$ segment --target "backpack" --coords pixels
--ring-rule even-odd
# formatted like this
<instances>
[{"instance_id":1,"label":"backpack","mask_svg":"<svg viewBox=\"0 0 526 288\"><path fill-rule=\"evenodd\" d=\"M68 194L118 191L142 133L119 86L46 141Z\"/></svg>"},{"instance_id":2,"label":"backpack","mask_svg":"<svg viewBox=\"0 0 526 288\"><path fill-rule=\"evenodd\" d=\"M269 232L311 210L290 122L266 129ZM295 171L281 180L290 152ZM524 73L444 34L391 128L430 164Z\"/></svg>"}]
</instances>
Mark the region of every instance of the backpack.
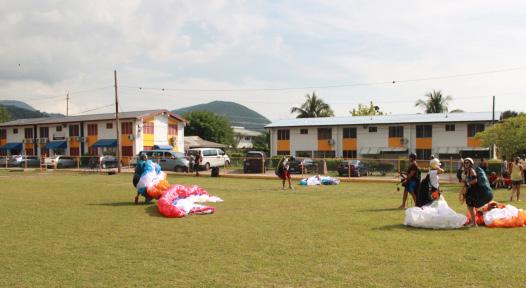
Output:
<instances>
[{"instance_id":1,"label":"backpack","mask_svg":"<svg viewBox=\"0 0 526 288\"><path fill-rule=\"evenodd\" d=\"M429 186L429 175L427 175L420 183L417 189L416 194L416 201L415 206L420 207L427 205L433 202L433 200L430 193ZM420 179L420 172L418 172L418 175Z\"/></svg>"},{"instance_id":2,"label":"backpack","mask_svg":"<svg viewBox=\"0 0 526 288\"><path fill-rule=\"evenodd\" d=\"M277 177L282 178L284 170L284 167L281 163L276 167L275 172L276 176L279 176Z\"/></svg>"},{"instance_id":3,"label":"backpack","mask_svg":"<svg viewBox=\"0 0 526 288\"><path fill-rule=\"evenodd\" d=\"M486 173L482 167L477 167L475 170L477 178L477 185L486 193L491 193L491 189L490 184L487 177Z\"/></svg>"}]
</instances>

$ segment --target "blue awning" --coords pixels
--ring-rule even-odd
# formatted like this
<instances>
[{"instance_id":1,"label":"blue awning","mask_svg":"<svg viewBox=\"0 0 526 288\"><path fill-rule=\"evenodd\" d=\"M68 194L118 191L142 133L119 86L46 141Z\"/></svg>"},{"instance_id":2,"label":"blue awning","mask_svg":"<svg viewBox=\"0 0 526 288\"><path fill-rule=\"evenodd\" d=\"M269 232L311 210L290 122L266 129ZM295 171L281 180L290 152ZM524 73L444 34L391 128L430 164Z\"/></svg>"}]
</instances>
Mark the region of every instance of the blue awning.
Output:
<instances>
[{"instance_id":1,"label":"blue awning","mask_svg":"<svg viewBox=\"0 0 526 288\"><path fill-rule=\"evenodd\" d=\"M173 150L173 146L167 145L154 145L153 148L155 150Z\"/></svg>"},{"instance_id":2,"label":"blue awning","mask_svg":"<svg viewBox=\"0 0 526 288\"><path fill-rule=\"evenodd\" d=\"M115 139L100 139L91 146L92 147L117 147L117 140Z\"/></svg>"},{"instance_id":3,"label":"blue awning","mask_svg":"<svg viewBox=\"0 0 526 288\"><path fill-rule=\"evenodd\" d=\"M6 151L11 150L22 150L22 143L8 143L0 147L0 150Z\"/></svg>"},{"instance_id":4,"label":"blue awning","mask_svg":"<svg viewBox=\"0 0 526 288\"><path fill-rule=\"evenodd\" d=\"M45 145L45 149L66 149L67 147L67 141L50 141Z\"/></svg>"}]
</instances>

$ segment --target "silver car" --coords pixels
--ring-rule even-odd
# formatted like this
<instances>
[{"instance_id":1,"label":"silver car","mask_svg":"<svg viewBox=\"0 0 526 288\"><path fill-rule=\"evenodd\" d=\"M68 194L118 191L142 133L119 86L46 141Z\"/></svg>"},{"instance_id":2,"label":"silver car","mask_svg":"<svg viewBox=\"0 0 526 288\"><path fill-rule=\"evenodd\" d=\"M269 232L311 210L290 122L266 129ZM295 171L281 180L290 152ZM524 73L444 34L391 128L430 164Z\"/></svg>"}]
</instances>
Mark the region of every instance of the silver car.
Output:
<instances>
[{"instance_id":1,"label":"silver car","mask_svg":"<svg viewBox=\"0 0 526 288\"><path fill-rule=\"evenodd\" d=\"M39 167L40 165L40 159L36 156L29 156L15 155L10 158L8 162L8 166L13 167Z\"/></svg>"},{"instance_id":2,"label":"silver car","mask_svg":"<svg viewBox=\"0 0 526 288\"><path fill-rule=\"evenodd\" d=\"M189 162L188 158L184 154L184 153L165 150L144 150L139 153L137 157L132 158L130 162L130 166L134 167L137 163L137 159L139 155L143 154L143 153L147 155L149 160L159 164L162 170L180 172L189 172Z\"/></svg>"},{"instance_id":3,"label":"silver car","mask_svg":"<svg viewBox=\"0 0 526 288\"><path fill-rule=\"evenodd\" d=\"M77 166L77 162L74 158L69 156L57 155L58 156L51 157L47 157L45 158L44 163L47 167L60 169L61 168L73 168Z\"/></svg>"}]
</instances>

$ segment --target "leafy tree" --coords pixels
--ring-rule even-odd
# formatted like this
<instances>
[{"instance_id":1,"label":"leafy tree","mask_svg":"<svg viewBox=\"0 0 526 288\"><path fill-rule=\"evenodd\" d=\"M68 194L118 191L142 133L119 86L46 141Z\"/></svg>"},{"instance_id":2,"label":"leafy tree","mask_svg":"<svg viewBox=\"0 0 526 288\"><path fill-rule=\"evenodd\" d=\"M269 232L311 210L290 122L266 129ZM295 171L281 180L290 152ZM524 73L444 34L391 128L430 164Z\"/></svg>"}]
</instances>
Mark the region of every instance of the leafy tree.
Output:
<instances>
[{"instance_id":1,"label":"leafy tree","mask_svg":"<svg viewBox=\"0 0 526 288\"><path fill-rule=\"evenodd\" d=\"M214 113L206 111L193 111L182 115L190 122L185 128L185 136L198 136L206 140L216 142L230 146L235 143L233 130L228 119Z\"/></svg>"},{"instance_id":2,"label":"leafy tree","mask_svg":"<svg viewBox=\"0 0 526 288\"><path fill-rule=\"evenodd\" d=\"M270 134L268 131L263 134L256 137L255 138L253 142L253 149L256 150L262 151L269 152L270 148L269 149L270 138Z\"/></svg>"},{"instance_id":3,"label":"leafy tree","mask_svg":"<svg viewBox=\"0 0 526 288\"><path fill-rule=\"evenodd\" d=\"M514 156L521 154L526 148L526 143L524 140L526 136L526 115L519 115L519 116L510 118L489 127L485 131L477 133L475 137L482 140L482 145L486 147L491 147L495 144L497 148L499 156L505 156L509 159Z\"/></svg>"},{"instance_id":4,"label":"leafy tree","mask_svg":"<svg viewBox=\"0 0 526 288\"><path fill-rule=\"evenodd\" d=\"M306 94L306 101L299 107L291 107L291 113L298 113L297 118L301 118L324 117L329 117L334 116L334 113L330 106L321 99L316 96L315 92L313 92L312 95Z\"/></svg>"},{"instance_id":5,"label":"leafy tree","mask_svg":"<svg viewBox=\"0 0 526 288\"><path fill-rule=\"evenodd\" d=\"M507 119L508 118L515 117L520 115L524 115L524 113L522 112L518 112L510 110L508 110L503 112L502 113L500 119L501 120Z\"/></svg>"},{"instance_id":6,"label":"leafy tree","mask_svg":"<svg viewBox=\"0 0 526 288\"><path fill-rule=\"evenodd\" d=\"M7 122L9 120L10 116L6 108L4 107L0 107L0 123L5 122Z\"/></svg>"},{"instance_id":7,"label":"leafy tree","mask_svg":"<svg viewBox=\"0 0 526 288\"><path fill-rule=\"evenodd\" d=\"M440 90L437 91L433 90L432 92L425 94L426 100L421 100L423 99L418 100L415 104L416 107L420 107L424 109L426 113L441 113L448 112L448 106L453 97L449 96L443 96Z\"/></svg>"},{"instance_id":8,"label":"leafy tree","mask_svg":"<svg viewBox=\"0 0 526 288\"><path fill-rule=\"evenodd\" d=\"M380 110L379 106L375 106L371 100L369 106L360 104L358 104L358 107L349 112L354 116L368 116L381 115L385 115L385 113L380 111Z\"/></svg>"}]
</instances>

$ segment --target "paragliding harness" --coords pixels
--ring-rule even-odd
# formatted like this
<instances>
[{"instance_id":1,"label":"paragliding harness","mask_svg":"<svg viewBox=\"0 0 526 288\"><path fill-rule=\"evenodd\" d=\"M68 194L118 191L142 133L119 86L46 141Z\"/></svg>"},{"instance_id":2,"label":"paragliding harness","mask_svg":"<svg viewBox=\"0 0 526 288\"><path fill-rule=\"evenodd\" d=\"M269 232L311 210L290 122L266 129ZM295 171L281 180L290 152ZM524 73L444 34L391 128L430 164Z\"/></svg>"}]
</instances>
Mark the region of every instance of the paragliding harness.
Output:
<instances>
[{"instance_id":1,"label":"paragliding harness","mask_svg":"<svg viewBox=\"0 0 526 288\"><path fill-rule=\"evenodd\" d=\"M491 187L486 174L482 167L477 167L475 170L477 178L477 184L481 190L485 193L491 193Z\"/></svg>"},{"instance_id":2,"label":"paragliding harness","mask_svg":"<svg viewBox=\"0 0 526 288\"><path fill-rule=\"evenodd\" d=\"M283 161L282 159L278 164L275 170L275 172L276 176L277 176L281 179L283 179L284 168Z\"/></svg>"}]
</instances>

